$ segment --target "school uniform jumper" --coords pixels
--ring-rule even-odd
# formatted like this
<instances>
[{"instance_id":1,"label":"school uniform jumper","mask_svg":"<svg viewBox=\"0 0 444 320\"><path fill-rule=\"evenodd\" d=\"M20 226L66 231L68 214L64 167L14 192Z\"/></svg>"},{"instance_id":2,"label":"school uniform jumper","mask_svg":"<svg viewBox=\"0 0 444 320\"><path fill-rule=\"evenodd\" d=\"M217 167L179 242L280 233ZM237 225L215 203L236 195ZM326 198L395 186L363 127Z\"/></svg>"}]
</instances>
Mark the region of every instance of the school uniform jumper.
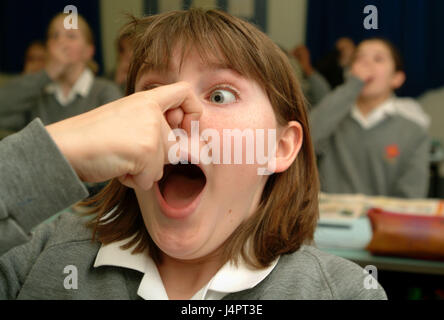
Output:
<instances>
[{"instance_id":1,"label":"school uniform jumper","mask_svg":"<svg viewBox=\"0 0 444 320\"><path fill-rule=\"evenodd\" d=\"M340 86L321 101L310 113L310 127L318 163L322 191L330 193L360 193L368 195L380 195L396 197L417 198L423 198L427 196L429 177L429 139L426 132L427 118L418 105L413 105L411 101L395 97L391 98L370 113L366 120L361 114L355 103L364 84L358 78L350 77L346 83Z\"/></svg>"},{"instance_id":2,"label":"school uniform jumper","mask_svg":"<svg viewBox=\"0 0 444 320\"><path fill-rule=\"evenodd\" d=\"M36 119L20 132L4 139L0 145L0 299L166 299L167 295L152 259L146 254L131 255L129 251L120 249L117 243L105 246L92 241L92 230L85 227L85 219L69 213L63 214L51 223L40 224L33 233L29 231L38 223L87 196L87 191L40 121ZM312 246L304 245L294 253L282 255L269 268L253 271L241 265L238 269L229 264L224 265L205 287L195 294L193 299L387 299L386 294L380 286L366 287L369 275L360 267L354 263L321 251ZM76 271L76 279L67 279L74 267Z\"/></svg>"},{"instance_id":3,"label":"school uniform jumper","mask_svg":"<svg viewBox=\"0 0 444 320\"><path fill-rule=\"evenodd\" d=\"M59 86L50 79L45 70L34 74L20 75L0 87L0 128L10 130L17 131L23 128L36 117L40 118L42 122L46 125L86 112L122 97L121 91L115 84L108 80L96 77L93 74L89 69L86 68L74 85L68 97L64 97Z\"/></svg>"}]
</instances>

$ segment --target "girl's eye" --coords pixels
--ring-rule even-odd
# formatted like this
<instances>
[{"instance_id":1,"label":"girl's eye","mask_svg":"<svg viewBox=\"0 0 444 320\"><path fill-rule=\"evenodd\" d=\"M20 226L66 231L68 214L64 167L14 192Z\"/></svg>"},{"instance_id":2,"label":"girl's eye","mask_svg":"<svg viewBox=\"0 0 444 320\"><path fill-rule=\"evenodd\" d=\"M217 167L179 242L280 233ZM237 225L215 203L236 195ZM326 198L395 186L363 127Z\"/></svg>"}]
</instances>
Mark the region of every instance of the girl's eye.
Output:
<instances>
[{"instance_id":1,"label":"girl's eye","mask_svg":"<svg viewBox=\"0 0 444 320\"><path fill-rule=\"evenodd\" d=\"M231 91L222 89L218 89L214 91L213 91L211 95L210 96L210 100L212 103L219 104L227 104L236 102L236 96Z\"/></svg>"}]
</instances>

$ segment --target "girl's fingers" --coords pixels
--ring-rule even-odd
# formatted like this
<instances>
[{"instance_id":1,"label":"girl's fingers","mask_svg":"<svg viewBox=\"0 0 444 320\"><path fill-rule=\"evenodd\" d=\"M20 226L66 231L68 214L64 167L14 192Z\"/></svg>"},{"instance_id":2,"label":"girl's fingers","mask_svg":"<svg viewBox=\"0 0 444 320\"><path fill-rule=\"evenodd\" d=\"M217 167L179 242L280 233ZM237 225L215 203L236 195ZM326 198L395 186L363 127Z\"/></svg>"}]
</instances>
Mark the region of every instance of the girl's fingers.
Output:
<instances>
[{"instance_id":1,"label":"girl's fingers","mask_svg":"<svg viewBox=\"0 0 444 320\"><path fill-rule=\"evenodd\" d=\"M163 115L160 120L161 128L161 137L163 144L164 151L163 158L163 163L170 163L169 152L178 142L176 139L170 139L177 136L171 131L175 130L179 130L183 132L182 128L186 128L191 121L196 121L201 117L203 106L187 82L178 82L173 84L161 86L144 92L152 102L154 100L158 104Z\"/></svg>"},{"instance_id":2,"label":"girl's fingers","mask_svg":"<svg viewBox=\"0 0 444 320\"><path fill-rule=\"evenodd\" d=\"M125 175L120 177L119 181L126 186L132 188L140 188L144 190L148 190L152 187L153 183L157 181L162 177L164 164L170 162L168 157L169 151L178 141L170 138L174 136L172 129L178 129L184 121L198 120L202 112L202 104L186 82L180 82L169 85L166 85L142 92L138 93L139 97L144 97L150 102L155 102L161 111L152 113L152 116L156 117L160 123L160 131L157 137L152 136L146 138L155 139L159 139L157 153L143 156L149 158L144 167L139 172Z\"/></svg>"},{"instance_id":3,"label":"girl's fingers","mask_svg":"<svg viewBox=\"0 0 444 320\"><path fill-rule=\"evenodd\" d=\"M166 164L171 163L169 157L169 152L174 146L179 141L176 141L176 136L173 131L174 130L183 130L179 128L174 128L172 129L169 124L165 118L164 117L161 121L161 133L163 148L163 164Z\"/></svg>"},{"instance_id":4,"label":"girl's fingers","mask_svg":"<svg viewBox=\"0 0 444 320\"><path fill-rule=\"evenodd\" d=\"M136 185L140 188L145 191L149 190L153 185L155 178L158 174L153 170L149 170L152 168L147 168L140 173L134 176L132 176L132 179Z\"/></svg>"},{"instance_id":5,"label":"girl's fingers","mask_svg":"<svg viewBox=\"0 0 444 320\"><path fill-rule=\"evenodd\" d=\"M139 188L146 191L152 188L154 182L158 181L162 178L163 174L164 158L164 147L161 141L159 142L158 152L154 154L148 155L143 155L146 157L147 161L140 171L133 174L127 174L119 178L119 181L126 186L134 189Z\"/></svg>"},{"instance_id":6,"label":"girl's fingers","mask_svg":"<svg viewBox=\"0 0 444 320\"><path fill-rule=\"evenodd\" d=\"M183 112L193 120L197 120L200 118L202 111L202 107L201 103L187 82L178 82L170 85L165 85L143 92L149 99L157 102L163 113L171 109L179 107L183 108Z\"/></svg>"},{"instance_id":7,"label":"girl's fingers","mask_svg":"<svg viewBox=\"0 0 444 320\"><path fill-rule=\"evenodd\" d=\"M176 109L171 109L165 112L165 117L169 125L172 129L180 128L184 118L184 113L182 109L180 108L174 108Z\"/></svg>"},{"instance_id":8,"label":"girl's fingers","mask_svg":"<svg viewBox=\"0 0 444 320\"><path fill-rule=\"evenodd\" d=\"M118 177L119 182L127 187L134 189L137 187L137 186L133 179L133 176L129 174L125 174L125 175Z\"/></svg>"},{"instance_id":9,"label":"girl's fingers","mask_svg":"<svg viewBox=\"0 0 444 320\"><path fill-rule=\"evenodd\" d=\"M157 172L151 168L145 168L143 171L135 175L127 174L118 178L121 183L126 186L133 189L139 188L146 191L150 189L156 181L160 180L159 176L159 172Z\"/></svg>"}]
</instances>

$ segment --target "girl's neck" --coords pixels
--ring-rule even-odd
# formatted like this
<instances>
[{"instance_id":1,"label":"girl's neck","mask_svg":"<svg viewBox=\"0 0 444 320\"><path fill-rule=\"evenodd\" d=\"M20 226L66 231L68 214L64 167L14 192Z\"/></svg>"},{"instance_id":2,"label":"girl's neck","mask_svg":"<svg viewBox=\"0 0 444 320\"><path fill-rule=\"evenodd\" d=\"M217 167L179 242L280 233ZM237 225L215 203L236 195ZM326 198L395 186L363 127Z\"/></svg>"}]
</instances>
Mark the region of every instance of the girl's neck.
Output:
<instances>
[{"instance_id":1,"label":"girl's neck","mask_svg":"<svg viewBox=\"0 0 444 320\"><path fill-rule=\"evenodd\" d=\"M76 82L84 71L86 67L84 64L80 64L82 65L73 65L66 69L66 70L62 76L56 82L60 85L65 96L67 96Z\"/></svg>"},{"instance_id":2,"label":"girl's neck","mask_svg":"<svg viewBox=\"0 0 444 320\"><path fill-rule=\"evenodd\" d=\"M162 263L157 266L163 283L170 300L181 299L189 299L193 297L195 293L207 284L223 265L219 255L213 255L203 258L195 260L178 260L163 254Z\"/></svg>"},{"instance_id":3,"label":"girl's neck","mask_svg":"<svg viewBox=\"0 0 444 320\"><path fill-rule=\"evenodd\" d=\"M382 95L370 97L364 97L360 96L357 101L357 106L364 117L367 117L371 112L372 111L392 96L392 92L388 92Z\"/></svg>"}]
</instances>

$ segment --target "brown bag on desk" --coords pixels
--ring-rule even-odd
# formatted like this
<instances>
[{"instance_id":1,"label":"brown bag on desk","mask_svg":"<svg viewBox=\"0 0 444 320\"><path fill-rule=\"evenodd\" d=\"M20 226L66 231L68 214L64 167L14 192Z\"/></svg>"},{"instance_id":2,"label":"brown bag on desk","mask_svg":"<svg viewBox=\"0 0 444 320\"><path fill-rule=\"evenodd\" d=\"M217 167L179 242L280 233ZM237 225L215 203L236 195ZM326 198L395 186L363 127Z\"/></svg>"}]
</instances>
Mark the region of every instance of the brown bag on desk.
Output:
<instances>
[{"instance_id":1,"label":"brown bag on desk","mask_svg":"<svg viewBox=\"0 0 444 320\"><path fill-rule=\"evenodd\" d=\"M386 212L380 209L372 209L367 213L372 225L373 234L372 238L366 249L376 255L388 255L433 260L444 260L444 217L411 215Z\"/></svg>"}]
</instances>

